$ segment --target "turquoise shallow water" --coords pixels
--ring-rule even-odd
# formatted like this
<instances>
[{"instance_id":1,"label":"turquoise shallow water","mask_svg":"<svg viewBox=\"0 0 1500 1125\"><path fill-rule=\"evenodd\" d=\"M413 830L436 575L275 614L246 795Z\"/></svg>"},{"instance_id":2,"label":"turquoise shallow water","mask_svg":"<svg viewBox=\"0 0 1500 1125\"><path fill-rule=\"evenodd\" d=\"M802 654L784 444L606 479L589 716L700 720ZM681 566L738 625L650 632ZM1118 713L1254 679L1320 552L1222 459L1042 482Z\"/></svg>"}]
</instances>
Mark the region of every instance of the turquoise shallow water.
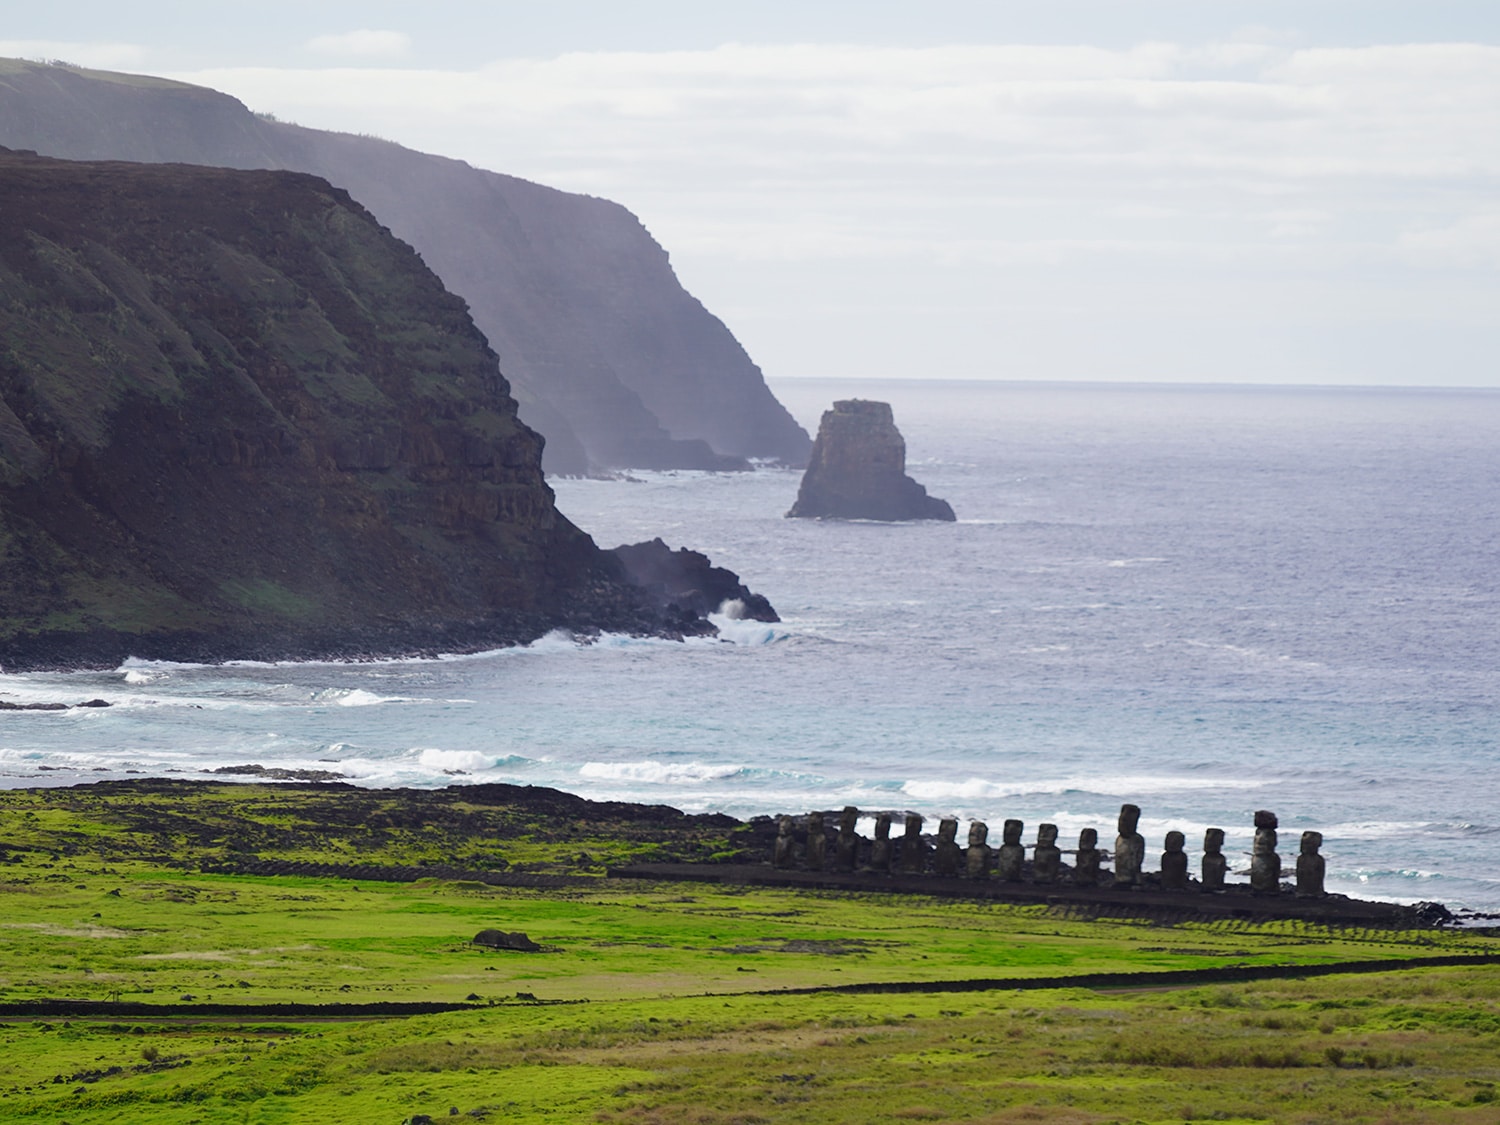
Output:
<instances>
[{"instance_id":1,"label":"turquoise shallow water","mask_svg":"<svg viewBox=\"0 0 1500 1125\"><path fill-rule=\"evenodd\" d=\"M1229 830L1231 852L1247 850L1255 808L1278 812L1287 856L1303 827L1323 830L1331 886L1356 893L1500 910L1500 665L1495 567L1500 541L1500 393L785 381L774 388L810 429L833 397L888 398L909 443L909 470L958 511L957 525L788 522L797 474L637 474L635 481L554 481L561 508L605 545L655 536L704 550L771 598L786 619L781 627L725 620L725 641L682 644L608 637L589 645L554 636L528 648L442 661L376 664L191 667L136 664L100 674L0 676L0 699L108 697L115 708L77 713L0 713L0 770L5 784L45 784L253 763L335 768L369 784L439 785L498 779L743 815L846 804L1000 819L1054 820L1067 838L1089 824L1108 837L1120 802L1140 803L1149 853L1176 827L1195 845L1210 824Z\"/></svg>"}]
</instances>

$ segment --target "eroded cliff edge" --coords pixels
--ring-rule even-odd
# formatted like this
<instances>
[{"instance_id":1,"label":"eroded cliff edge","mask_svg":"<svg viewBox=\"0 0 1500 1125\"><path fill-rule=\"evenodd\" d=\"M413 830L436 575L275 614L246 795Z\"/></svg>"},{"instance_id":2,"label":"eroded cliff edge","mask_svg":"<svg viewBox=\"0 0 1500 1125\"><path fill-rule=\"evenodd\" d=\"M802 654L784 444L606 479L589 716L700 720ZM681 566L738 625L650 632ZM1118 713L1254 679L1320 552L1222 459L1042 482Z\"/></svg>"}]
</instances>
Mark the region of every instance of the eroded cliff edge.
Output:
<instances>
[{"instance_id":1,"label":"eroded cliff edge","mask_svg":"<svg viewBox=\"0 0 1500 1125\"><path fill-rule=\"evenodd\" d=\"M0 58L0 144L74 160L170 161L243 168L281 168L315 173L342 187L419 252L448 288L468 301L475 322L499 355L520 405L521 418L547 437L546 470L574 475L595 468L743 468L750 457L804 463L811 440L769 391L761 373L726 326L680 285L666 253L630 211L611 201L565 192L368 137L314 130L259 117L227 94L161 79Z\"/></svg>"},{"instance_id":2,"label":"eroded cliff edge","mask_svg":"<svg viewBox=\"0 0 1500 1125\"><path fill-rule=\"evenodd\" d=\"M542 440L521 422L495 357L464 308L418 257L342 190L310 175L165 165L74 163L0 151L0 666L112 665L127 655L188 660L409 653L526 641L554 627L669 633L704 629L692 615L654 604L625 578L623 566L558 513L541 471Z\"/></svg>"}]
</instances>

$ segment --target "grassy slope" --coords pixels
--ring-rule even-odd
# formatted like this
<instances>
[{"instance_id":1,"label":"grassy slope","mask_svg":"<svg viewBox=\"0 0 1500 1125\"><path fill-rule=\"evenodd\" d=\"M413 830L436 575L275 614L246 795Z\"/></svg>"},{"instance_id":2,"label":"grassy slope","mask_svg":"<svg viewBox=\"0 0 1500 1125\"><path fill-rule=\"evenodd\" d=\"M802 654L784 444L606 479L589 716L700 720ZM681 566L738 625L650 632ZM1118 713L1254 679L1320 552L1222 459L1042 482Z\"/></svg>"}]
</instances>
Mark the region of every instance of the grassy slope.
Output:
<instances>
[{"instance_id":1,"label":"grassy slope","mask_svg":"<svg viewBox=\"0 0 1500 1125\"><path fill-rule=\"evenodd\" d=\"M76 842L121 839L106 806L24 817L28 801L56 806L63 798L9 793L0 804L0 835L10 859L0 870L0 1000L59 997L161 1002L165 1013L184 996L219 1003L485 999L487 1008L401 1020L264 1022L184 1016L119 1020L14 1020L0 1025L0 1121L398 1121L409 1114L490 1113L496 1120L731 1122L923 1120L1164 1121L1196 1117L1315 1121L1500 1120L1493 1088L1500 1070L1500 974L1491 968L1437 969L1180 990L777 995L778 988L862 982L1032 976L1108 970L1409 957L1493 948L1487 937L1459 934L1326 933L1300 924L1177 926L1072 921L1044 909L776 890L612 884L542 892L438 881L404 884L190 874ZM485 927L525 931L548 951L531 955L482 951L465 940ZM245 786L278 803L283 824L295 824L293 791ZM573 844L526 840L541 861Z\"/></svg>"}]
</instances>

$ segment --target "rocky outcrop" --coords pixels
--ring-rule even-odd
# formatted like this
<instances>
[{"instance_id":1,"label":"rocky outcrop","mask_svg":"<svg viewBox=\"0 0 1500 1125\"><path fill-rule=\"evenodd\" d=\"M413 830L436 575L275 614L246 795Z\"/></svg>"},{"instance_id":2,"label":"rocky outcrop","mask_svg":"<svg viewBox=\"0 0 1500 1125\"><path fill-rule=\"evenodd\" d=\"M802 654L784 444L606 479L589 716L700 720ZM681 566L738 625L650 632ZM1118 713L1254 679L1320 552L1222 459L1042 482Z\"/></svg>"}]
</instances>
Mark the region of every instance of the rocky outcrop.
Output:
<instances>
[{"instance_id":1,"label":"rocky outcrop","mask_svg":"<svg viewBox=\"0 0 1500 1125\"><path fill-rule=\"evenodd\" d=\"M905 474L905 443L893 420L892 409L887 403L855 399L840 401L823 414L814 447L794 505L787 515L791 518L830 518L893 521L923 519L954 521L953 509L944 501L927 495L924 487Z\"/></svg>"},{"instance_id":2,"label":"rocky outcrop","mask_svg":"<svg viewBox=\"0 0 1500 1125\"><path fill-rule=\"evenodd\" d=\"M557 513L540 465L541 439L521 423L495 357L464 308L417 256L341 190L311 175L163 165L66 162L0 151L0 663L9 671L35 666L113 666L128 655L186 660L409 653L476 648L531 639L555 627L674 633L711 631L711 625L629 583L624 566Z\"/></svg>"},{"instance_id":3,"label":"rocky outcrop","mask_svg":"<svg viewBox=\"0 0 1500 1125\"><path fill-rule=\"evenodd\" d=\"M766 598L750 591L731 570L714 566L704 554L684 548L674 551L658 538L647 542L617 547L611 552L622 562L631 581L645 590L660 604L701 618L725 609L737 619L780 622L779 616Z\"/></svg>"},{"instance_id":4,"label":"rocky outcrop","mask_svg":"<svg viewBox=\"0 0 1500 1125\"><path fill-rule=\"evenodd\" d=\"M596 467L731 469L746 467L748 457L803 464L811 444L807 435L770 393L760 372L725 326L679 285L666 253L630 212L613 202L552 189L369 137L312 130L256 116L229 95L166 80L0 59L0 144L72 159L158 161L313 172L344 188L419 252L451 290L467 300L474 320L499 355L526 423L547 437L546 470L578 474Z\"/></svg>"}]
</instances>

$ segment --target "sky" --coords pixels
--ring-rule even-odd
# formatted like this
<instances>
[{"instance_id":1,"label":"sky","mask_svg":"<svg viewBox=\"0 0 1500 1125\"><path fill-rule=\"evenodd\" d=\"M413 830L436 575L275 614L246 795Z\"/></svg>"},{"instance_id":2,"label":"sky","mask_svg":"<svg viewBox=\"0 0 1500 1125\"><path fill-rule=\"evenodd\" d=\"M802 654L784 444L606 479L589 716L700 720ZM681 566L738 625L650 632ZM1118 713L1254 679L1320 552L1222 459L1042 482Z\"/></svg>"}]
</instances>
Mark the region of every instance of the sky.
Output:
<instances>
[{"instance_id":1,"label":"sky","mask_svg":"<svg viewBox=\"0 0 1500 1125\"><path fill-rule=\"evenodd\" d=\"M1490 0L1297 0L973 0L764 3L668 2L264 2L253 5L76 0L9 13L0 28L0 53L167 76L228 91L254 110L313 127L372 134L556 187L618 200L665 246L683 283L729 325L769 376L1500 386L1500 4Z\"/></svg>"}]
</instances>

